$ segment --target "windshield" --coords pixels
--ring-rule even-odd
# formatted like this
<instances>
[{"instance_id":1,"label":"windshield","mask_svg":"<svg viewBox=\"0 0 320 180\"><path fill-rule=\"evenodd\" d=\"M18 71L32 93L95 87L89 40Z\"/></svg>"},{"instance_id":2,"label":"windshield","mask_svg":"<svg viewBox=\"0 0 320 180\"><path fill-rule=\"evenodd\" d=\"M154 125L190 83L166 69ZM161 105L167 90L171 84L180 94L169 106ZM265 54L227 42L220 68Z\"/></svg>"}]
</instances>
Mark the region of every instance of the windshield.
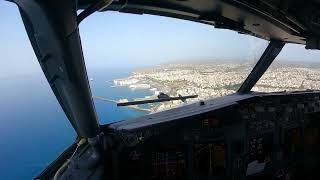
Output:
<instances>
[{"instance_id":1,"label":"windshield","mask_svg":"<svg viewBox=\"0 0 320 180\"><path fill-rule=\"evenodd\" d=\"M290 44L286 44L285 46L278 56L269 68L261 78L252 89L253 91L266 92L294 91L313 90L320 90L320 66L319 62L320 50L308 50L302 45Z\"/></svg>"},{"instance_id":2,"label":"windshield","mask_svg":"<svg viewBox=\"0 0 320 180\"><path fill-rule=\"evenodd\" d=\"M80 25L80 29L88 73L95 104L101 123L105 123L140 116L152 112L156 112L187 104L195 101L227 95L235 92L250 72L268 44L268 41L263 40L228 30L215 29L213 26L181 20L147 15L132 15L110 12L94 14ZM122 107L116 107L117 103L130 101L159 99L160 94L166 97L181 97L192 95L198 95L194 98L190 98Z\"/></svg>"}]
</instances>

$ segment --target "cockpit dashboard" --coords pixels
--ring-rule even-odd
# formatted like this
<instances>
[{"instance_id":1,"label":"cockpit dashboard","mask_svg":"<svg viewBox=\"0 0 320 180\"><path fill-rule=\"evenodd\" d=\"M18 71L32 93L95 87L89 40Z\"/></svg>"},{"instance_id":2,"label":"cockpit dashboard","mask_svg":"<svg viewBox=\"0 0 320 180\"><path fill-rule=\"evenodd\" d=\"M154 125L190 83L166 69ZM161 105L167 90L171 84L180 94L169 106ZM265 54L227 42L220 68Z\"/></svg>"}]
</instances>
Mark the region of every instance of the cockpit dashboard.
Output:
<instances>
[{"instance_id":1,"label":"cockpit dashboard","mask_svg":"<svg viewBox=\"0 0 320 180\"><path fill-rule=\"evenodd\" d=\"M290 92L261 94L255 93L244 95L235 94L218 99L203 101L162 112L152 114L132 120L124 121L104 126L105 133L112 136L117 148L110 149L106 152L107 172L109 178L123 180L127 179L178 180L241 179L315 179L319 178L318 172L320 165L320 138L319 134L320 124L319 118L320 106L320 92L312 91L308 92Z\"/></svg>"}]
</instances>

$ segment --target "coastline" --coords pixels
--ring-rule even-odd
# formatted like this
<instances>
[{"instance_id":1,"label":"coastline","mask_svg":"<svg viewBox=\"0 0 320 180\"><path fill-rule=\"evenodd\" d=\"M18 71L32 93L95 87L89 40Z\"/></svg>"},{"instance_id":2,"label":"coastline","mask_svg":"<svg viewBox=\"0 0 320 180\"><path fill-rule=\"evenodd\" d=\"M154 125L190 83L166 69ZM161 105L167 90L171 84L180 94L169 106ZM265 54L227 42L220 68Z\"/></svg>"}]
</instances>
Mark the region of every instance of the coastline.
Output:
<instances>
[{"instance_id":1,"label":"coastline","mask_svg":"<svg viewBox=\"0 0 320 180\"><path fill-rule=\"evenodd\" d=\"M194 101L223 96L230 94L235 93L245 79L253 68L253 64L247 63L219 63L194 64L172 64L160 65L146 69L138 70L123 78L113 80L114 87L123 86L130 88L132 91L141 90L148 90L154 94L150 98L157 98L158 93L162 92L171 96L179 96L198 95L198 98L194 99L189 99L186 103L192 102ZM310 89L320 89L320 68L312 68L295 66L284 64L285 65L271 67L269 71L261 78L253 88L254 91L262 92L291 91ZM172 101L168 102L162 102L153 107L153 111L159 111L175 107L184 103L181 101ZM309 77L306 79L302 77Z\"/></svg>"}]
</instances>

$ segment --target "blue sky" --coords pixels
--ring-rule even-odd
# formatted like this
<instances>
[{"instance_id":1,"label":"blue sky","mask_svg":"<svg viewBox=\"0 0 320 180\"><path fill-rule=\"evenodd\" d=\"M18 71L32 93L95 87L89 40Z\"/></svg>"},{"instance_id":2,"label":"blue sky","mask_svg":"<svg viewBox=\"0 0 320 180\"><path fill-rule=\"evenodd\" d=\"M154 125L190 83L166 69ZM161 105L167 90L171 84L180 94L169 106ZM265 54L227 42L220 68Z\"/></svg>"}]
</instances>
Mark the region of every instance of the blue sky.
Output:
<instances>
[{"instance_id":1,"label":"blue sky","mask_svg":"<svg viewBox=\"0 0 320 180\"><path fill-rule=\"evenodd\" d=\"M138 67L142 65L150 65L175 61L191 61L200 60L205 61L218 59L239 60L248 60L255 61L259 56L262 49L266 47L267 42L263 40L245 35L241 35L231 31L214 29L214 27L206 25L182 20L146 15L136 15L113 12L105 12L103 13L96 13L85 20L80 25L80 30L86 63L87 67L120 67L127 66ZM42 72L40 68L30 44L17 8L14 4L1 0L0 5L0 77ZM320 51L306 50L300 45L286 45L283 51L278 58L295 61L318 61L320 57Z\"/></svg>"}]
</instances>

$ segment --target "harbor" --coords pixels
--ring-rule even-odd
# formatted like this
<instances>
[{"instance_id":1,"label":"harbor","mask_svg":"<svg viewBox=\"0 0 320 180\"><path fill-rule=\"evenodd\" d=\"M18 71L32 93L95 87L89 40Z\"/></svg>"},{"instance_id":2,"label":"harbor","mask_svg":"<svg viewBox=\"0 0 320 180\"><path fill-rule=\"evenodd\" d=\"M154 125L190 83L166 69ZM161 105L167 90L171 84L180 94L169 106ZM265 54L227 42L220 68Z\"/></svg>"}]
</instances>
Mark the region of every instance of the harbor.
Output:
<instances>
[{"instance_id":1,"label":"harbor","mask_svg":"<svg viewBox=\"0 0 320 180\"><path fill-rule=\"evenodd\" d=\"M127 108L133 109L135 110L149 113L153 111L151 109L143 108L140 107L136 105L129 105L131 106L127 106ZM118 102L118 101L111 99L99 96L92 96L94 100L95 99L105 101L111 103L117 104Z\"/></svg>"}]
</instances>

